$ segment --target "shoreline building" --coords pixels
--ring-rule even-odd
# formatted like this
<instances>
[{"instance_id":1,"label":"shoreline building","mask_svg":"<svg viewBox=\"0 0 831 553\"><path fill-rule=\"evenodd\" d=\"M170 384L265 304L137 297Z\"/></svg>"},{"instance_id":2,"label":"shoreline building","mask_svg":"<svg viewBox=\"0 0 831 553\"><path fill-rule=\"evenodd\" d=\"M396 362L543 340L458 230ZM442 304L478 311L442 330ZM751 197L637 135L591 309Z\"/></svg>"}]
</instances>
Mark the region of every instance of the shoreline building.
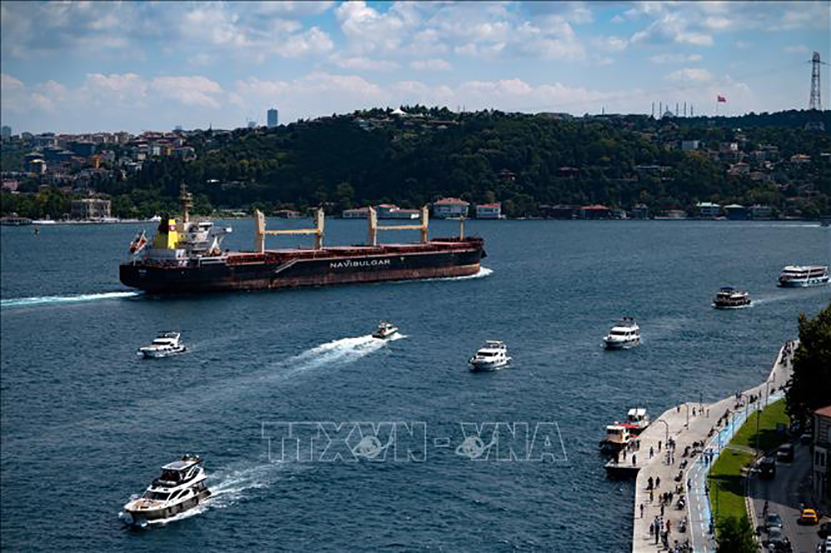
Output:
<instances>
[{"instance_id":1,"label":"shoreline building","mask_svg":"<svg viewBox=\"0 0 831 553\"><path fill-rule=\"evenodd\" d=\"M71 200L71 218L75 220L98 220L111 218L111 200L107 199L93 198Z\"/></svg>"},{"instance_id":2,"label":"shoreline building","mask_svg":"<svg viewBox=\"0 0 831 553\"><path fill-rule=\"evenodd\" d=\"M463 200L456 198L441 198L433 203L433 216L438 219L450 218L467 217L468 211L469 203Z\"/></svg>"},{"instance_id":3,"label":"shoreline building","mask_svg":"<svg viewBox=\"0 0 831 553\"><path fill-rule=\"evenodd\" d=\"M480 204L476 206L476 219L500 219L503 217L501 211L501 202L489 204Z\"/></svg>"},{"instance_id":4,"label":"shoreline building","mask_svg":"<svg viewBox=\"0 0 831 553\"><path fill-rule=\"evenodd\" d=\"M813 441L812 478L814 496L821 501L831 498L831 475L829 469L831 465L831 421L831 405L814 410Z\"/></svg>"},{"instance_id":5,"label":"shoreline building","mask_svg":"<svg viewBox=\"0 0 831 553\"><path fill-rule=\"evenodd\" d=\"M270 108L267 112L267 128L276 128L279 124L279 114L277 108Z\"/></svg>"}]
</instances>

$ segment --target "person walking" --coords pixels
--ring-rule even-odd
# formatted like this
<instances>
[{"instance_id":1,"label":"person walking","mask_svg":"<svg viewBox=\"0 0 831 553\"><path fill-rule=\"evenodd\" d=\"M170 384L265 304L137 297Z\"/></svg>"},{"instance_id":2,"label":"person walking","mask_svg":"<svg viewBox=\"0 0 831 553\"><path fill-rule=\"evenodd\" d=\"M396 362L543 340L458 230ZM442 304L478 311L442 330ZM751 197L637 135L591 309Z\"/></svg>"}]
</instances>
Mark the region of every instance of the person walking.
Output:
<instances>
[{"instance_id":1,"label":"person walking","mask_svg":"<svg viewBox=\"0 0 831 553\"><path fill-rule=\"evenodd\" d=\"M654 449L651 445L650 447L649 454L649 458L651 459L654 455Z\"/></svg>"},{"instance_id":2,"label":"person walking","mask_svg":"<svg viewBox=\"0 0 831 553\"><path fill-rule=\"evenodd\" d=\"M640 517L642 520L644 513L644 506L642 502L640 505Z\"/></svg>"},{"instance_id":3,"label":"person walking","mask_svg":"<svg viewBox=\"0 0 831 553\"><path fill-rule=\"evenodd\" d=\"M656 489L660 487L660 477L656 477L655 483L655 487Z\"/></svg>"}]
</instances>

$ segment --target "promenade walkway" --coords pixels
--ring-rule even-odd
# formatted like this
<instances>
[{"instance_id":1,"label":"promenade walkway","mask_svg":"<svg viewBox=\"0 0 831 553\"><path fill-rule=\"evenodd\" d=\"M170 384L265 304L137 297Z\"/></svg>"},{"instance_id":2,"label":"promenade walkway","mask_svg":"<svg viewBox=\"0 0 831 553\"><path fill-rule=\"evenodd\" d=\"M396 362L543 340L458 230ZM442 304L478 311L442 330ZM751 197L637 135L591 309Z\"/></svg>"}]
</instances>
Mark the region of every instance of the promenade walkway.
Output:
<instances>
[{"instance_id":1,"label":"promenade walkway","mask_svg":"<svg viewBox=\"0 0 831 553\"><path fill-rule=\"evenodd\" d=\"M722 448L727 445L735 432L753 411L777 399L781 394L775 393L791 376L790 354L795 348L786 344L780 350L768 379L755 387L711 404L686 403L667 410L641 434L635 451L631 447L624 458L622 453L611 465L637 470L632 547L633 553L666 551L662 538L668 527L667 542L671 549L676 540L681 543L689 540L695 552L715 552L713 537L709 532L711 516L706 490L706 475ZM686 498L686 506L678 509L677 500L682 493ZM672 492L672 503L662 503L661 496ZM687 532L682 533L678 530L683 519L688 524ZM650 528L655 528L657 519L661 530L657 538ZM685 457L684 452L688 446L691 453ZM667 442L674 443L674 447L667 449ZM653 483L653 489L648 488L650 477ZM682 470L683 461L688 461Z\"/></svg>"}]
</instances>

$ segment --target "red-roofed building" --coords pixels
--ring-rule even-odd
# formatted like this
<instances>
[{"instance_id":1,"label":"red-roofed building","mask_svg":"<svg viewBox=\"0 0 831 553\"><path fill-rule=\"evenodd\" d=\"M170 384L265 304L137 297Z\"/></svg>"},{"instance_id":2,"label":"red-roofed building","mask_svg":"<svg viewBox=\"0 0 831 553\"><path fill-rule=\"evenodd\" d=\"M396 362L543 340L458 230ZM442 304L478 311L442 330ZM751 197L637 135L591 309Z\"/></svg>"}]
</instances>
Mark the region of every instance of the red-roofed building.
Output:
<instances>
[{"instance_id":1,"label":"red-roofed building","mask_svg":"<svg viewBox=\"0 0 831 553\"><path fill-rule=\"evenodd\" d=\"M441 198L433 203L433 216L440 219L442 218L468 216L468 211L469 203L463 200L456 198Z\"/></svg>"},{"instance_id":2,"label":"red-roofed building","mask_svg":"<svg viewBox=\"0 0 831 553\"><path fill-rule=\"evenodd\" d=\"M580 207L579 215L580 219L607 219L611 218L611 211L608 207L601 205L589 205Z\"/></svg>"},{"instance_id":3,"label":"red-roofed building","mask_svg":"<svg viewBox=\"0 0 831 553\"><path fill-rule=\"evenodd\" d=\"M814 410L813 439L812 480L814 495L820 501L831 499L831 472L829 468L831 461L829 457L831 453L831 405Z\"/></svg>"},{"instance_id":4,"label":"red-roofed building","mask_svg":"<svg viewBox=\"0 0 831 553\"><path fill-rule=\"evenodd\" d=\"M502 219L501 208L501 203L497 202L498 203L486 204L481 204L476 206L476 219Z\"/></svg>"}]
</instances>

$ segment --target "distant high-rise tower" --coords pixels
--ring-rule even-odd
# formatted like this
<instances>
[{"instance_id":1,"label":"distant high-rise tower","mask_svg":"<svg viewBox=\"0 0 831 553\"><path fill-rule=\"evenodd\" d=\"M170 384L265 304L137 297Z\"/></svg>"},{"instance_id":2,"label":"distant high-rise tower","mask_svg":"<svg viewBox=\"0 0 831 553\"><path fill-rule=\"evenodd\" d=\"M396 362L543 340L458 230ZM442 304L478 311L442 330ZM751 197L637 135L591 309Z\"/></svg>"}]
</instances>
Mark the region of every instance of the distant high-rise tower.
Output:
<instances>
[{"instance_id":1,"label":"distant high-rise tower","mask_svg":"<svg viewBox=\"0 0 831 553\"><path fill-rule=\"evenodd\" d=\"M267 127L272 128L277 127L279 123L278 120L278 111L275 107L267 110Z\"/></svg>"},{"instance_id":2,"label":"distant high-rise tower","mask_svg":"<svg viewBox=\"0 0 831 553\"><path fill-rule=\"evenodd\" d=\"M820 60L820 54L815 51L812 58L812 68L811 91L810 96L809 109L814 110L822 111L821 98L820 75L820 66L822 62Z\"/></svg>"},{"instance_id":3,"label":"distant high-rise tower","mask_svg":"<svg viewBox=\"0 0 831 553\"><path fill-rule=\"evenodd\" d=\"M0 138L5 139L9 139L11 138L12 130L10 126L8 126L4 125L0 130Z\"/></svg>"}]
</instances>

